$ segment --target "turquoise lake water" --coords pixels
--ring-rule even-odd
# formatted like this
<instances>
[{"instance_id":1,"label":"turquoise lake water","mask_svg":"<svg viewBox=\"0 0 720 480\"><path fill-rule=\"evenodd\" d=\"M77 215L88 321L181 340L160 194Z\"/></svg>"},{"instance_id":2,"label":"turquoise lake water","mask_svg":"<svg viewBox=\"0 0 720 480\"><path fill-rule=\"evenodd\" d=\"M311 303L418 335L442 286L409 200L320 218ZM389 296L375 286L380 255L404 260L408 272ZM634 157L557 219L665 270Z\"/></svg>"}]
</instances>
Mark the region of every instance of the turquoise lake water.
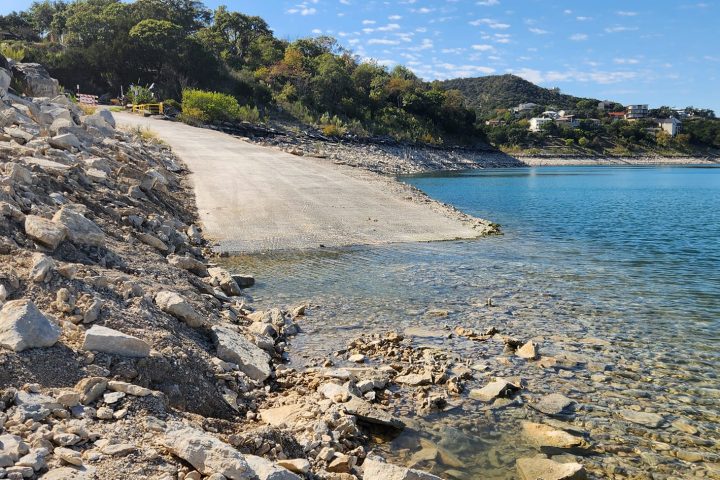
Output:
<instances>
[{"instance_id":1,"label":"turquoise lake water","mask_svg":"<svg viewBox=\"0 0 720 480\"><path fill-rule=\"evenodd\" d=\"M591 456L575 458L588 468L591 478L641 478L648 470L671 478L720 475L720 378L720 167L541 167L472 171L401 178L431 196L469 213L501 224L504 235L475 240L364 247L232 258L229 267L254 273L259 282L252 292L257 307L310 303L309 315L302 322L303 332L291 342L290 356L297 365L327 358L356 337L371 332L393 330L420 333L418 342L449 350L470 362L489 362L490 370L467 383L466 390L483 386L491 376L520 376L529 383L522 397L526 402L557 391L577 401L583 410L572 426L585 430L598 445ZM462 407L441 415L422 416L410 405L395 412L414 421L400 439L385 447L387 455L410 465L423 439L440 445L464 460L463 467L427 463L418 466L452 478L514 478L515 459L536 453L519 439L522 420L546 421L528 408L491 409L462 395ZM568 357L579 367L564 370L542 369L503 355L502 347L446 335L455 324L480 330L490 326L517 338L538 340L542 355ZM638 426L617 415L623 408L661 414L666 421L660 430ZM678 430L672 422L685 422L695 429Z\"/></svg>"}]
</instances>

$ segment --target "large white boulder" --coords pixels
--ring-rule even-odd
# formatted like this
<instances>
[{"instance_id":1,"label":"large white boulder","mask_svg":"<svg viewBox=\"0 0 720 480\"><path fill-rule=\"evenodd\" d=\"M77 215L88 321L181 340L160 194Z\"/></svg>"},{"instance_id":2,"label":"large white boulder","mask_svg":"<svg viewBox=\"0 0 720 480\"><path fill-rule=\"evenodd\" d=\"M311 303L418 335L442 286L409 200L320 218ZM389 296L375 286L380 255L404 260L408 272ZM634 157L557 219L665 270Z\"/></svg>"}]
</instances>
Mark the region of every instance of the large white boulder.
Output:
<instances>
[{"instance_id":1,"label":"large white boulder","mask_svg":"<svg viewBox=\"0 0 720 480\"><path fill-rule=\"evenodd\" d=\"M190 303L177 293L169 291L160 291L155 297L155 302L161 310L175 317L184 322L191 327L199 327L203 325L203 317L197 313Z\"/></svg>"},{"instance_id":2,"label":"large white boulder","mask_svg":"<svg viewBox=\"0 0 720 480\"><path fill-rule=\"evenodd\" d=\"M378 459L371 457L367 457L363 464L363 480L442 480L441 478L431 474L417 470L406 468L383 462Z\"/></svg>"},{"instance_id":3,"label":"large white boulder","mask_svg":"<svg viewBox=\"0 0 720 480\"><path fill-rule=\"evenodd\" d=\"M225 361L237 364L240 370L253 379L263 381L271 375L270 358L268 354L247 339L241 334L229 327L217 325L212 327L212 333L217 349L217 357Z\"/></svg>"},{"instance_id":4,"label":"large white boulder","mask_svg":"<svg viewBox=\"0 0 720 480\"><path fill-rule=\"evenodd\" d=\"M49 347L55 344L60 337L61 329L42 314L31 300L22 299L6 302L0 311L0 346L19 352L29 348Z\"/></svg>"},{"instance_id":5,"label":"large white boulder","mask_svg":"<svg viewBox=\"0 0 720 480\"><path fill-rule=\"evenodd\" d=\"M78 245L101 246L105 246L105 233L93 222L85 217L70 206L64 206L54 215L53 220L55 223L63 226L67 229L67 235L69 240Z\"/></svg>"},{"instance_id":6,"label":"large white boulder","mask_svg":"<svg viewBox=\"0 0 720 480\"><path fill-rule=\"evenodd\" d=\"M587 478L585 469L581 464L573 462L567 463L560 463L550 459L539 456L533 457L521 458L516 461L516 467L520 480L578 480Z\"/></svg>"},{"instance_id":7,"label":"large white boulder","mask_svg":"<svg viewBox=\"0 0 720 480\"><path fill-rule=\"evenodd\" d=\"M164 446L169 449L171 453L192 465L197 471L204 475L219 474L230 480L258 480L257 476L242 454L234 448L215 437L200 430L189 427L170 428L165 434L161 441Z\"/></svg>"},{"instance_id":8,"label":"large white boulder","mask_svg":"<svg viewBox=\"0 0 720 480\"><path fill-rule=\"evenodd\" d=\"M150 352L150 345L144 341L136 337L106 327L95 325L86 332L83 347L84 350L94 351L130 357L147 357Z\"/></svg>"},{"instance_id":9,"label":"large white boulder","mask_svg":"<svg viewBox=\"0 0 720 480\"><path fill-rule=\"evenodd\" d=\"M25 231L28 237L44 247L54 250L61 242L67 238L67 228L62 225L45 218L34 215L27 215L25 219Z\"/></svg>"},{"instance_id":10,"label":"large white boulder","mask_svg":"<svg viewBox=\"0 0 720 480\"><path fill-rule=\"evenodd\" d=\"M261 457L250 455L245 455L245 459L260 480L302 480L302 478L289 470Z\"/></svg>"}]
</instances>

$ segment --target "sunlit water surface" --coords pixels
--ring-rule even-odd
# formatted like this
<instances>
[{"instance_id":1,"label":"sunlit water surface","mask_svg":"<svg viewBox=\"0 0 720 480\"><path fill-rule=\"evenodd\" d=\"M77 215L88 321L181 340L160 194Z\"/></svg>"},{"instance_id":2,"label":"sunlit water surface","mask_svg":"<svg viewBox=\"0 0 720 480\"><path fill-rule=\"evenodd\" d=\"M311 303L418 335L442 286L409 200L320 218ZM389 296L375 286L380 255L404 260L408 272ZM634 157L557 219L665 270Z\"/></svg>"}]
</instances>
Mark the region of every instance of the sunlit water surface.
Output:
<instances>
[{"instance_id":1,"label":"sunlit water surface","mask_svg":"<svg viewBox=\"0 0 720 480\"><path fill-rule=\"evenodd\" d=\"M720 352L720 168L542 167L404 177L404 181L468 213L501 223L504 235L477 240L367 247L231 258L231 268L254 273L259 282L252 292L257 307L311 303L310 315L303 321L303 333L293 340L291 354L299 366L304 359L329 355L352 339L368 332L422 327L439 335L417 341L445 348L462 357L491 364L487 376L479 375L466 388L482 387L490 376L521 375L529 385L521 399L531 400L556 390L578 401L581 410L573 424L591 433L594 455L578 457L594 477L627 477L651 471L673 475L718 474L720 430ZM411 417L409 431L384 448L400 461L411 462L421 437L455 454L463 464L417 464L451 478L513 478L515 458L535 453L520 440L520 420L544 420L522 405L495 410L467 399L458 407L442 415L420 416L410 407L397 413ZM443 338L442 331L456 325L480 329L493 325L503 333L523 339L538 338L543 355L565 355L577 361L577 368L558 370L536 368L512 356L495 363L502 355L501 345ZM616 412L624 407L662 413L668 421L659 429L650 429L618 419ZM670 425L679 419L695 429L683 432ZM443 318L427 312L439 309L450 312Z\"/></svg>"}]
</instances>

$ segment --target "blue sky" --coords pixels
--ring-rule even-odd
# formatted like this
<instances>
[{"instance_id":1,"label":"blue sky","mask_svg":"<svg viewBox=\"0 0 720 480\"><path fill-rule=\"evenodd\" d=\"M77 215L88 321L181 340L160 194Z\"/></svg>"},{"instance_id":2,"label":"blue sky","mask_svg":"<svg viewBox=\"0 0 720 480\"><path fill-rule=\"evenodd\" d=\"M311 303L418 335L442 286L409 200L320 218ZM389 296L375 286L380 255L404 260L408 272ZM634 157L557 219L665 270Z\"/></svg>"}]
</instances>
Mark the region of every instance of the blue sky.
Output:
<instances>
[{"instance_id":1,"label":"blue sky","mask_svg":"<svg viewBox=\"0 0 720 480\"><path fill-rule=\"evenodd\" d=\"M210 8L224 3L232 9L264 17L279 37L288 39L321 34L333 35L343 45L362 57L373 58L386 65L405 64L426 80L508 73L514 73L545 87L559 87L563 92L629 103L648 103L652 106L667 105L681 107L690 105L712 108L720 115L720 0L573 0L404 0L388 1L366 0L245 0L227 1L205 0ZM27 0L1 0L0 12L26 8L31 2Z\"/></svg>"}]
</instances>

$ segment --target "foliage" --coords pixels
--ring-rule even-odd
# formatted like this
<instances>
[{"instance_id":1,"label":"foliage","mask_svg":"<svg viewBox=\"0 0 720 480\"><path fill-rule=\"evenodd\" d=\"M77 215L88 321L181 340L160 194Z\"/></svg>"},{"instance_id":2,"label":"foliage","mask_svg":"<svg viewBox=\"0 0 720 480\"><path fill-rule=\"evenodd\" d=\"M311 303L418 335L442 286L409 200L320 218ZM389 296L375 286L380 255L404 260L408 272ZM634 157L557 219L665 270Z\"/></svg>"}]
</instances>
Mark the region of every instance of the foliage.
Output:
<instances>
[{"instance_id":1,"label":"foliage","mask_svg":"<svg viewBox=\"0 0 720 480\"><path fill-rule=\"evenodd\" d=\"M154 100L154 96L152 91L148 87L144 87L140 85L133 85L128 89L127 96L132 104L136 105L152 103Z\"/></svg>"},{"instance_id":2,"label":"foliage","mask_svg":"<svg viewBox=\"0 0 720 480\"><path fill-rule=\"evenodd\" d=\"M0 54L7 58L9 58L18 62L22 62L26 55L26 49L21 45L9 43L0 43Z\"/></svg>"},{"instance_id":3,"label":"foliage","mask_svg":"<svg viewBox=\"0 0 720 480\"><path fill-rule=\"evenodd\" d=\"M597 100L584 99L560 93L557 89L548 89L540 87L515 75L506 74L472 78L463 78L448 80L441 83L442 88L458 90L466 97L469 106L473 108L484 118L492 118L498 109L505 109L517 106L522 103L535 103L554 110L566 109L564 110L576 109L580 101L591 102L593 110L597 108Z\"/></svg>"},{"instance_id":4,"label":"foliage","mask_svg":"<svg viewBox=\"0 0 720 480\"><path fill-rule=\"evenodd\" d=\"M185 89L182 95L182 107L183 115L195 120L206 122L237 121L259 122L261 118L259 111L256 107L244 106L239 105L237 99L230 95L217 92L204 91L195 89Z\"/></svg>"}]
</instances>

